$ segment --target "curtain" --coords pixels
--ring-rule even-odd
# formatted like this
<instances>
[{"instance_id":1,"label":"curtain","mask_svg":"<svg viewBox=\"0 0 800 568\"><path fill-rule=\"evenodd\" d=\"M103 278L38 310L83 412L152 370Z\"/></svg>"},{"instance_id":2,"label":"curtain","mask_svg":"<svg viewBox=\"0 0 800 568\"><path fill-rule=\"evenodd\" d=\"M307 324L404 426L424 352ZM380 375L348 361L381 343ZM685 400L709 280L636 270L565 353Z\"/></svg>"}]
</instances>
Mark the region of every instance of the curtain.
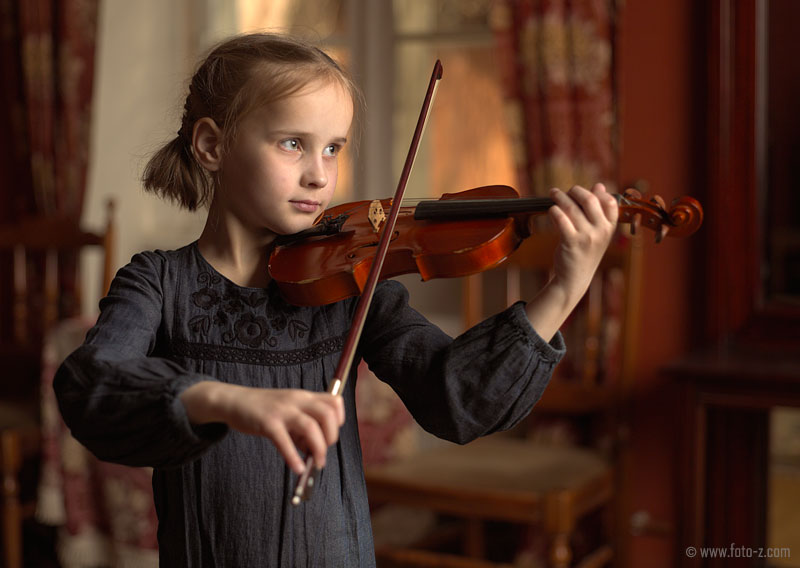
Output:
<instances>
[{"instance_id":1,"label":"curtain","mask_svg":"<svg viewBox=\"0 0 800 568\"><path fill-rule=\"evenodd\" d=\"M506 123L510 130L520 192L524 195L545 196L552 186L566 190L575 184L589 187L595 182L603 182L612 190L616 190L617 168L617 116L614 75L614 44L616 29L616 0L497 0L493 6L492 25L498 48L498 57L505 97ZM530 424L528 436L559 443L576 435L575 423L562 417L550 417ZM548 545L537 531L530 528L516 557L518 563L545 563ZM591 532L582 526L573 536L576 558L591 539ZM579 338L569 343L580 344Z\"/></svg>"},{"instance_id":2,"label":"curtain","mask_svg":"<svg viewBox=\"0 0 800 568\"><path fill-rule=\"evenodd\" d=\"M13 221L28 215L61 215L80 221L87 175L96 31L99 0L0 0L0 75L3 87L0 91L0 126L3 134L4 148L0 155L0 223ZM76 292L75 261L68 259L59 276L62 290L61 307L62 315L73 315L79 308ZM3 298L11 298L11 284L6 277L0 277L0 292ZM10 317L9 302L1 302L0 317L6 323ZM0 274L7 275L8 258L0 258ZM41 271L41 262L33 258L29 271Z\"/></svg>"},{"instance_id":3,"label":"curtain","mask_svg":"<svg viewBox=\"0 0 800 568\"><path fill-rule=\"evenodd\" d=\"M2 58L3 90L2 121L12 134L13 157L3 163L2 206L4 219L27 213L62 214L76 219L80 218L86 181L94 63L95 37L97 26L98 0L27 0L23 2L2 2L0 9L0 54Z\"/></svg>"},{"instance_id":4,"label":"curtain","mask_svg":"<svg viewBox=\"0 0 800 568\"><path fill-rule=\"evenodd\" d=\"M554 186L567 189L576 183L587 187L598 180L613 186L616 175L616 115L613 69L616 0L498 0L492 16L505 92L507 121L514 139L515 159L521 192L530 195L546 195L549 188Z\"/></svg>"}]
</instances>

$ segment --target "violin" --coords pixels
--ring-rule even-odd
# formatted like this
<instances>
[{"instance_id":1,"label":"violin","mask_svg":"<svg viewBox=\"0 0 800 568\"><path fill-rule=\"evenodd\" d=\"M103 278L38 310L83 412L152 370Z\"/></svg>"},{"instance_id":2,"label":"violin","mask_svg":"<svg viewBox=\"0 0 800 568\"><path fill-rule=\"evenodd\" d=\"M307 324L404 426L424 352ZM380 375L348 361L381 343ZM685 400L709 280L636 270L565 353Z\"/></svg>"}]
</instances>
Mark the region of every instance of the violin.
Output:
<instances>
[{"instance_id":1,"label":"violin","mask_svg":"<svg viewBox=\"0 0 800 568\"><path fill-rule=\"evenodd\" d=\"M491 185L443 195L437 200L422 201L415 207L400 207L379 280L411 273L419 273L423 281L438 278L465 276L497 267L530 235L530 218L547 212L554 203L550 198L521 198L514 188L503 185ZM269 260L269 271L287 302L302 306L323 305L362 294L392 198L342 204L326 210L317 225L300 233L279 238ZM689 196L676 199L668 210L660 196L645 201L637 190L629 189L622 194L615 194L619 207L619 223L631 223L633 233L641 226L654 230L658 243L666 236L687 236L695 232L702 223L703 211L699 202Z\"/></svg>"}]
</instances>

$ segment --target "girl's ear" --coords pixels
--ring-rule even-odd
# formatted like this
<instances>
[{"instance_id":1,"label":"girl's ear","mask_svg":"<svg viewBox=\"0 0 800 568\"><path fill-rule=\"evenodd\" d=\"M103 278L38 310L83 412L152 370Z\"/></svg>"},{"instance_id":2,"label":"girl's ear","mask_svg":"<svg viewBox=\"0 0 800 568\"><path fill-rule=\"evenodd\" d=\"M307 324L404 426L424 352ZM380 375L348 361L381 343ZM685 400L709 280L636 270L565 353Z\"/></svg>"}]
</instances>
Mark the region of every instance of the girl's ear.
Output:
<instances>
[{"instance_id":1,"label":"girl's ear","mask_svg":"<svg viewBox=\"0 0 800 568\"><path fill-rule=\"evenodd\" d=\"M199 163L207 170L212 172L220 169L222 158L222 135L221 131L212 118L204 117L195 122L193 129L192 144L195 156Z\"/></svg>"}]
</instances>

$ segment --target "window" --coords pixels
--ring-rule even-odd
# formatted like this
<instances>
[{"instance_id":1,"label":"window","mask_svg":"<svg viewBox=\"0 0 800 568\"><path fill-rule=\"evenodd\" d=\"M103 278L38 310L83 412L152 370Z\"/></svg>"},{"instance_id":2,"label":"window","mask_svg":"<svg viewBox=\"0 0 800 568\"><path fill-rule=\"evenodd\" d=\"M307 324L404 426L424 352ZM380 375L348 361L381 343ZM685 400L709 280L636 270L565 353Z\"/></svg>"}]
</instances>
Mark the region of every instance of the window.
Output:
<instances>
[{"instance_id":1,"label":"window","mask_svg":"<svg viewBox=\"0 0 800 568\"><path fill-rule=\"evenodd\" d=\"M456 192L483 185L498 184L516 185L509 134L505 126L502 90L494 50L494 39L490 28L491 4L488 0L438 0L434 2L416 2L412 0L393 0L393 15L395 34L394 112L393 127L393 173L399 176L422 99L424 85L435 59L441 59L444 72L430 120L429 130L422 142L415 173L409 183L408 195L419 197L436 197L446 192Z\"/></svg>"},{"instance_id":2,"label":"window","mask_svg":"<svg viewBox=\"0 0 800 568\"><path fill-rule=\"evenodd\" d=\"M362 129L363 135L356 156L352 147L342 155L340 181L335 200L387 197L394 193L406 156L430 73L437 58L442 60L445 71L407 190L407 197L427 198L489 184L515 184L511 145L504 123L502 92L495 62L493 39L490 27L491 5L490 0L458 0L371 2L367 0L278 0L267 3L254 0L238 0L236 8L236 28L242 32L263 29L283 31L308 38L317 42L351 70L365 90L368 108Z\"/></svg>"}]
</instances>

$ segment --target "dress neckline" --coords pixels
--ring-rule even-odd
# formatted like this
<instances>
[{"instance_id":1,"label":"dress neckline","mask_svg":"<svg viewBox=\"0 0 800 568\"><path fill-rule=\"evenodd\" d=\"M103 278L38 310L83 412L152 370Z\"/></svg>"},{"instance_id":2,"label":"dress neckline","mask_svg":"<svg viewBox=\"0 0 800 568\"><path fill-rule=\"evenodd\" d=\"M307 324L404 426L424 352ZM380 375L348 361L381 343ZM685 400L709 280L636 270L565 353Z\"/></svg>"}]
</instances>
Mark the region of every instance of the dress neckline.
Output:
<instances>
[{"instance_id":1,"label":"dress neckline","mask_svg":"<svg viewBox=\"0 0 800 568\"><path fill-rule=\"evenodd\" d=\"M255 287L243 286L235 282L217 270L203 255L199 249L198 240L195 240L189 245L198 260L210 273L218 277L228 285L243 291L260 292L272 294L277 288L274 280L271 280L266 287Z\"/></svg>"}]
</instances>

